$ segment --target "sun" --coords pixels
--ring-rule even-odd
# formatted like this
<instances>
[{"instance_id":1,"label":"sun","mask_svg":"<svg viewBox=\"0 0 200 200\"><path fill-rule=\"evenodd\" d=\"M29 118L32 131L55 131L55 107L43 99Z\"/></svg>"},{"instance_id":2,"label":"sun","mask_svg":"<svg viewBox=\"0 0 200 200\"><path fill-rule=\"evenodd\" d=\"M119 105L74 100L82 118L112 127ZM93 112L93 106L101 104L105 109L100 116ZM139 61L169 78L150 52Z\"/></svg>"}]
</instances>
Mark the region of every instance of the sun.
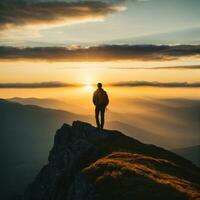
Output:
<instances>
[{"instance_id":1,"label":"sun","mask_svg":"<svg viewBox=\"0 0 200 200\"><path fill-rule=\"evenodd\" d=\"M84 86L84 90L88 92L91 92L93 90L93 86L89 84L85 85Z\"/></svg>"}]
</instances>

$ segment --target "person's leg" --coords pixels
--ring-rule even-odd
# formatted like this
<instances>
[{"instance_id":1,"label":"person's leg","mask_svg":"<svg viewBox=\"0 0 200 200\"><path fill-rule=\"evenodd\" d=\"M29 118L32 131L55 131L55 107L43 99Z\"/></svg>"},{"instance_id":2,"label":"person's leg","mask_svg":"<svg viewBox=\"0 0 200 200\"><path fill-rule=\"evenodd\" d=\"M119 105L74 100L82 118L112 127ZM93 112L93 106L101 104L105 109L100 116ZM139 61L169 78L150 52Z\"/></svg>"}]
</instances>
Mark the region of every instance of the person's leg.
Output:
<instances>
[{"instance_id":1,"label":"person's leg","mask_svg":"<svg viewBox=\"0 0 200 200\"><path fill-rule=\"evenodd\" d=\"M99 115L100 109L97 107L95 107L95 116L97 128L100 128Z\"/></svg>"},{"instance_id":2,"label":"person's leg","mask_svg":"<svg viewBox=\"0 0 200 200\"><path fill-rule=\"evenodd\" d=\"M105 116L105 107L102 107L100 111L101 113L101 128L103 129L104 128Z\"/></svg>"}]
</instances>

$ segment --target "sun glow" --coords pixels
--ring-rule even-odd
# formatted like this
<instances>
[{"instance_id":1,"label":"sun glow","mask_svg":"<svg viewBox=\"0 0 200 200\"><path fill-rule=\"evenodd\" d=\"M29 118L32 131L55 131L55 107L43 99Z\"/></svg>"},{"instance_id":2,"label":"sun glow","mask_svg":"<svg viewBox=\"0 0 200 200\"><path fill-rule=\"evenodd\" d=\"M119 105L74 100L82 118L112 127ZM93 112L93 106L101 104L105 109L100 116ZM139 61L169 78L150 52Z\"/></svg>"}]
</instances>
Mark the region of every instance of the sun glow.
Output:
<instances>
[{"instance_id":1,"label":"sun glow","mask_svg":"<svg viewBox=\"0 0 200 200\"><path fill-rule=\"evenodd\" d=\"M93 86L89 84L85 85L84 86L84 90L87 92L92 92L93 90Z\"/></svg>"}]
</instances>

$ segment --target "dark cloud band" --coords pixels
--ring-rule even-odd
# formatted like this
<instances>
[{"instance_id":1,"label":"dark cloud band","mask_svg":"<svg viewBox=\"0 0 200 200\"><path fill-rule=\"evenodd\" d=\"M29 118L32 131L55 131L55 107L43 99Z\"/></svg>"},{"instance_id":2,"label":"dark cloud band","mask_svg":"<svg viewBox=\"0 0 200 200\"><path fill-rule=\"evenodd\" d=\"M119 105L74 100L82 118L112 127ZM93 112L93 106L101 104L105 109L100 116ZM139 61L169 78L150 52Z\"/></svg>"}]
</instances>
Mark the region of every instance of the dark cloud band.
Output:
<instances>
[{"instance_id":1,"label":"dark cloud band","mask_svg":"<svg viewBox=\"0 0 200 200\"><path fill-rule=\"evenodd\" d=\"M130 81L126 82L121 82L109 84L112 86L127 87L138 87L142 86L153 87L162 87L177 88L175 87L180 88L199 88L200 86L200 82L189 83L187 82L155 82L139 81Z\"/></svg>"},{"instance_id":2,"label":"dark cloud band","mask_svg":"<svg viewBox=\"0 0 200 200\"><path fill-rule=\"evenodd\" d=\"M161 69L174 70L172 69L179 70L194 70L192 69L196 70L200 70L200 65L191 65L187 66L175 66L161 67L153 67L149 69ZM149 68L145 68L143 69L147 69Z\"/></svg>"},{"instance_id":3,"label":"dark cloud band","mask_svg":"<svg viewBox=\"0 0 200 200\"><path fill-rule=\"evenodd\" d=\"M185 66L171 66L163 67L165 66L161 67L109 67L109 69L127 70L128 69L133 70L131 69L136 70L146 69L153 70L200 70L200 65L189 65Z\"/></svg>"},{"instance_id":4,"label":"dark cloud band","mask_svg":"<svg viewBox=\"0 0 200 200\"><path fill-rule=\"evenodd\" d=\"M105 84L103 85L118 87L160 87L177 88L175 87L182 88L200 88L200 82L189 83L187 82L157 82L139 81L130 81L126 82L119 82L107 84ZM8 88L19 89L25 89L44 88L50 88L69 87L79 87L84 85L80 84L72 84L61 82L40 82L38 83L0 83L0 87L1 89L5 88L10 89Z\"/></svg>"},{"instance_id":5,"label":"dark cloud band","mask_svg":"<svg viewBox=\"0 0 200 200\"><path fill-rule=\"evenodd\" d=\"M120 10L122 7L109 3L98 1L77 1L73 2L61 1L38 1L34 0L30 1L20 0L0 0L0 28L3 29L10 27L16 26L27 25L46 25L44 24L53 25L61 23L64 24L70 24L76 22L81 22L85 20L93 20L104 17L113 13Z\"/></svg>"},{"instance_id":6,"label":"dark cloud band","mask_svg":"<svg viewBox=\"0 0 200 200\"><path fill-rule=\"evenodd\" d=\"M61 82L41 82L37 83L0 83L0 88L25 88L23 89L28 88L52 88L67 87L74 86L71 84L69 84Z\"/></svg>"},{"instance_id":7,"label":"dark cloud band","mask_svg":"<svg viewBox=\"0 0 200 200\"><path fill-rule=\"evenodd\" d=\"M68 62L94 62L98 61L102 62L107 61L130 60L137 61L159 61L164 60L162 61L175 60L184 57L196 56L199 57L200 55L200 45L183 45L171 46L163 45L159 46L153 45L106 45L102 46L84 48L71 49L60 47L45 47L27 48L23 48L5 47L7 46L0 47L0 60L9 60L7 61L14 60L39 60L55 62L61 61Z\"/></svg>"}]
</instances>

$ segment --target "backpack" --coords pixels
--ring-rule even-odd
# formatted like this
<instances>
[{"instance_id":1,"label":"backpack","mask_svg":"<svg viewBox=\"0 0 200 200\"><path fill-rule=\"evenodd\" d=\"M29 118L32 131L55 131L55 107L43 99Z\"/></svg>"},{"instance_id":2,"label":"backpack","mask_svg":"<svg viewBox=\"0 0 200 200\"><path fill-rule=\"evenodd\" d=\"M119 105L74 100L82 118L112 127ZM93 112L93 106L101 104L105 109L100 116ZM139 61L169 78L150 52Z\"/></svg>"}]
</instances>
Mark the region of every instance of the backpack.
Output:
<instances>
[{"instance_id":1,"label":"backpack","mask_svg":"<svg viewBox=\"0 0 200 200\"><path fill-rule=\"evenodd\" d=\"M96 93L96 105L99 106L101 105L106 106L108 105L109 101L107 93L103 90L98 90Z\"/></svg>"}]
</instances>

